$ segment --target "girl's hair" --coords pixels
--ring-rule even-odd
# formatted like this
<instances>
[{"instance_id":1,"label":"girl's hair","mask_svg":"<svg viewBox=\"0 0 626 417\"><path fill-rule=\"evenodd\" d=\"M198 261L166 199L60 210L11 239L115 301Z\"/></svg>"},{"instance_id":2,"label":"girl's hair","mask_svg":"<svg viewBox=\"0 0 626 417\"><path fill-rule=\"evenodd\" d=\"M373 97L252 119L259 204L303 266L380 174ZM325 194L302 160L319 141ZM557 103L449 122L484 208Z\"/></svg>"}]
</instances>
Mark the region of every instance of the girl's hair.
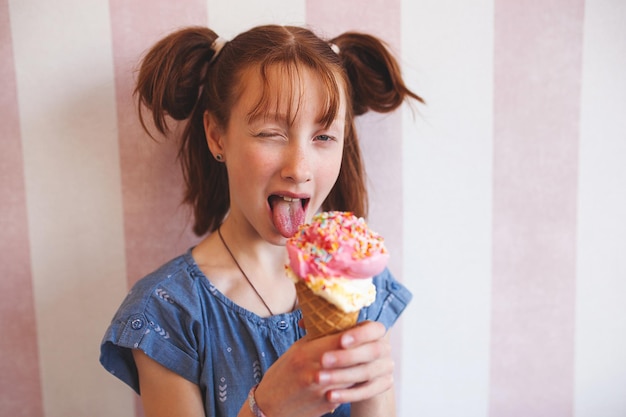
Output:
<instances>
[{"instance_id":1,"label":"girl's hair","mask_svg":"<svg viewBox=\"0 0 626 417\"><path fill-rule=\"evenodd\" d=\"M224 164L214 160L208 148L204 130L203 118L205 111L209 111L222 128L227 126L231 110L242 92L240 80L244 70L258 68L265 84L265 89L259 102L250 116L269 111L270 101L277 98L268 82L268 73L277 65L288 73L286 84L278 87L287 89L285 94L294 94L294 86L289 84L301 68L308 68L318 75L327 93L326 109L320 109L322 122L330 125L339 110L342 88L348 101L343 156L338 179L322 206L323 210L353 211L357 216L367 216L367 192L360 148L354 124L354 117L368 111L387 112L394 110L408 97L423 101L405 86L396 61L382 42L373 36L352 32L341 35L329 41L340 49L338 55L328 43L303 27L268 25L254 28L228 41L216 57L214 43L218 37L212 30L202 27L185 28L169 35L154 45L142 61L135 91L137 96L140 121L145 130L149 131L142 112L143 105L150 111L155 129L163 134L168 133L167 117L185 122L178 151L186 185L184 201L193 207L195 224L193 230L198 236L216 230L229 210L228 180Z\"/></svg>"}]
</instances>

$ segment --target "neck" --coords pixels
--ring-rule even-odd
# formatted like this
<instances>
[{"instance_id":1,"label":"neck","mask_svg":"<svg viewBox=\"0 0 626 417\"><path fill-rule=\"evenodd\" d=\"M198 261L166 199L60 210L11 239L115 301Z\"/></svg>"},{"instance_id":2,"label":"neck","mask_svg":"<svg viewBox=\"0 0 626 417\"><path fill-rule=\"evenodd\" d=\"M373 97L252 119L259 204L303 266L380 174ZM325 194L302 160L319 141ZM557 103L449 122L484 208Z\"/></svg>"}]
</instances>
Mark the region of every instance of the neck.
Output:
<instances>
[{"instance_id":1,"label":"neck","mask_svg":"<svg viewBox=\"0 0 626 417\"><path fill-rule=\"evenodd\" d=\"M275 245L260 237L256 231L249 228L240 227L234 222L227 219L220 228L221 233L229 248L238 261L242 265L252 266L256 271L254 275L265 276L267 275L275 277L284 275L284 266L288 259L287 253L285 247L280 245Z\"/></svg>"},{"instance_id":2,"label":"neck","mask_svg":"<svg viewBox=\"0 0 626 417\"><path fill-rule=\"evenodd\" d=\"M280 256L281 262L268 263L266 257L260 255L259 251L254 252L254 256L247 256L249 252L245 250L245 245L239 245L238 250L234 249L234 245L229 236L226 239L221 227L215 232L221 243L231 259L232 263L241 275L241 279L245 280L265 309L271 316L280 313L291 311L296 308L296 299L293 293L293 286L286 278L284 274L284 260L287 258L283 247L279 247L282 253ZM285 301L289 299L294 299L293 305L286 305ZM261 247L273 246L266 243ZM284 298L286 294L289 298ZM254 244L249 246L253 248ZM276 249L270 252L276 252ZM252 262L256 259L256 263Z\"/></svg>"}]
</instances>

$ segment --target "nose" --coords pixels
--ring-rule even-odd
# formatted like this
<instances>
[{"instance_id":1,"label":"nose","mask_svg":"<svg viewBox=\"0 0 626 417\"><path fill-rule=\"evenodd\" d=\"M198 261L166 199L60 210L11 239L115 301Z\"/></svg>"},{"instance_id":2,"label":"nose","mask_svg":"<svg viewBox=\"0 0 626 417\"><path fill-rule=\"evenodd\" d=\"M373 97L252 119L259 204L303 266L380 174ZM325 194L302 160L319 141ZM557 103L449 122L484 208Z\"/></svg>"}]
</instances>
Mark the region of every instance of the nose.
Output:
<instances>
[{"instance_id":1,"label":"nose","mask_svg":"<svg viewBox=\"0 0 626 417\"><path fill-rule=\"evenodd\" d=\"M312 157L310 153L303 144L294 141L287 146L284 153L283 164L281 171L281 178L297 183L304 183L310 181L312 177Z\"/></svg>"}]
</instances>

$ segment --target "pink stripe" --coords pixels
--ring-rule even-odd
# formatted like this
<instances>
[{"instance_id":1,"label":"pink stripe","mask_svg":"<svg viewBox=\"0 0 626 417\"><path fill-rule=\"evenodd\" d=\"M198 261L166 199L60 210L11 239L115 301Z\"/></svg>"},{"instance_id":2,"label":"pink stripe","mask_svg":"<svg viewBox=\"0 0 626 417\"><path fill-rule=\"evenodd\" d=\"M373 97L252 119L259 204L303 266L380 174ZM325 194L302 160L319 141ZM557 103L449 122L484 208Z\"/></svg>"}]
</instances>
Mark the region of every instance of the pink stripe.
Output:
<instances>
[{"instance_id":1,"label":"pink stripe","mask_svg":"<svg viewBox=\"0 0 626 417\"><path fill-rule=\"evenodd\" d=\"M0 0L0 53L0 137L2 141L2 150L0 154L0 252L6 261L0 263L0 293L2 297L0 304L0 327L2 334L0 341L0 416L43 416L43 406L39 372L38 342L37 338L30 257L23 158L18 110L16 78L7 0Z\"/></svg>"},{"instance_id":2,"label":"pink stripe","mask_svg":"<svg viewBox=\"0 0 626 417\"><path fill-rule=\"evenodd\" d=\"M514 416L547 415L554 417L573 415L574 352L577 171L582 50L583 0L533 0L524 2L495 0L495 37L493 243L493 264L490 416Z\"/></svg>"},{"instance_id":3,"label":"pink stripe","mask_svg":"<svg viewBox=\"0 0 626 417\"><path fill-rule=\"evenodd\" d=\"M143 131L138 121L136 109L132 96L136 70L140 59L150 46L166 34L180 27L188 25L206 25L207 19L206 1L198 0L185 3L184 8L176 2L165 0L144 0L138 1L110 0L119 136L128 280L131 283L152 270L163 262L187 249L194 239L187 227L190 223L189 214L180 205L182 198L182 175L176 159L177 143L159 138L159 143L154 142Z\"/></svg>"},{"instance_id":4,"label":"pink stripe","mask_svg":"<svg viewBox=\"0 0 626 417\"><path fill-rule=\"evenodd\" d=\"M183 252L197 240L190 230L190 215L181 206L183 181L181 171L176 159L177 151L176 143L159 138L159 143L152 141L143 131L138 121L136 109L132 96L135 78L134 73L143 54L157 41L168 33L180 27L191 25L207 25L207 1L195 0L181 4L167 0L110 0L116 94L124 218L127 274L130 285L169 259ZM136 401L136 416L142 416L143 412L140 401Z\"/></svg>"},{"instance_id":5,"label":"pink stripe","mask_svg":"<svg viewBox=\"0 0 626 417\"><path fill-rule=\"evenodd\" d=\"M403 254L402 250L403 232L403 212L402 119L401 111L386 115L367 114L357 119L360 140L367 172L367 181L370 194L370 207L369 220L374 229L384 234L386 245L392 255L390 259L389 268L400 281L403 275ZM362 31L379 37L390 45L400 62L401 24L401 0L363 2L359 0L306 0L306 21L317 34L331 38L347 31ZM394 359L397 364L401 363L402 331L391 332ZM395 376L397 404L401 404L400 389L402 382L401 366L397 366Z\"/></svg>"}]
</instances>

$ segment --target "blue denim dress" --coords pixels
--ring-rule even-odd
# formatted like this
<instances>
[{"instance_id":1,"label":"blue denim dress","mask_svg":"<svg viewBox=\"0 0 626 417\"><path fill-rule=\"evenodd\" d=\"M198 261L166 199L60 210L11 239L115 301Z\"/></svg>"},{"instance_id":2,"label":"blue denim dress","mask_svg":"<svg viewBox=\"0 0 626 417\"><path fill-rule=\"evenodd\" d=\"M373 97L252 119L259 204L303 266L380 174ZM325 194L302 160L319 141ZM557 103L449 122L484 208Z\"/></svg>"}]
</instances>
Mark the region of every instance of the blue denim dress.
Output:
<instances>
[{"instance_id":1,"label":"blue denim dress","mask_svg":"<svg viewBox=\"0 0 626 417\"><path fill-rule=\"evenodd\" d=\"M248 390L261 380L266 370L296 341L305 334L298 324L302 316L300 310L263 318L235 304L215 288L193 260L191 249L135 283L116 313L102 340L100 362L112 374L119 378L139 393L138 373L130 350L140 349L157 362L199 386L203 394L205 414L212 417L235 417L247 398ZM375 303L361 311L358 321L373 320L381 322L388 328L394 323L411 299L411 293L385 270L373 279L378 291ZM347 417L351 414L347 403L333 412L332 417Z\"/></svg>"}]
</instances>

